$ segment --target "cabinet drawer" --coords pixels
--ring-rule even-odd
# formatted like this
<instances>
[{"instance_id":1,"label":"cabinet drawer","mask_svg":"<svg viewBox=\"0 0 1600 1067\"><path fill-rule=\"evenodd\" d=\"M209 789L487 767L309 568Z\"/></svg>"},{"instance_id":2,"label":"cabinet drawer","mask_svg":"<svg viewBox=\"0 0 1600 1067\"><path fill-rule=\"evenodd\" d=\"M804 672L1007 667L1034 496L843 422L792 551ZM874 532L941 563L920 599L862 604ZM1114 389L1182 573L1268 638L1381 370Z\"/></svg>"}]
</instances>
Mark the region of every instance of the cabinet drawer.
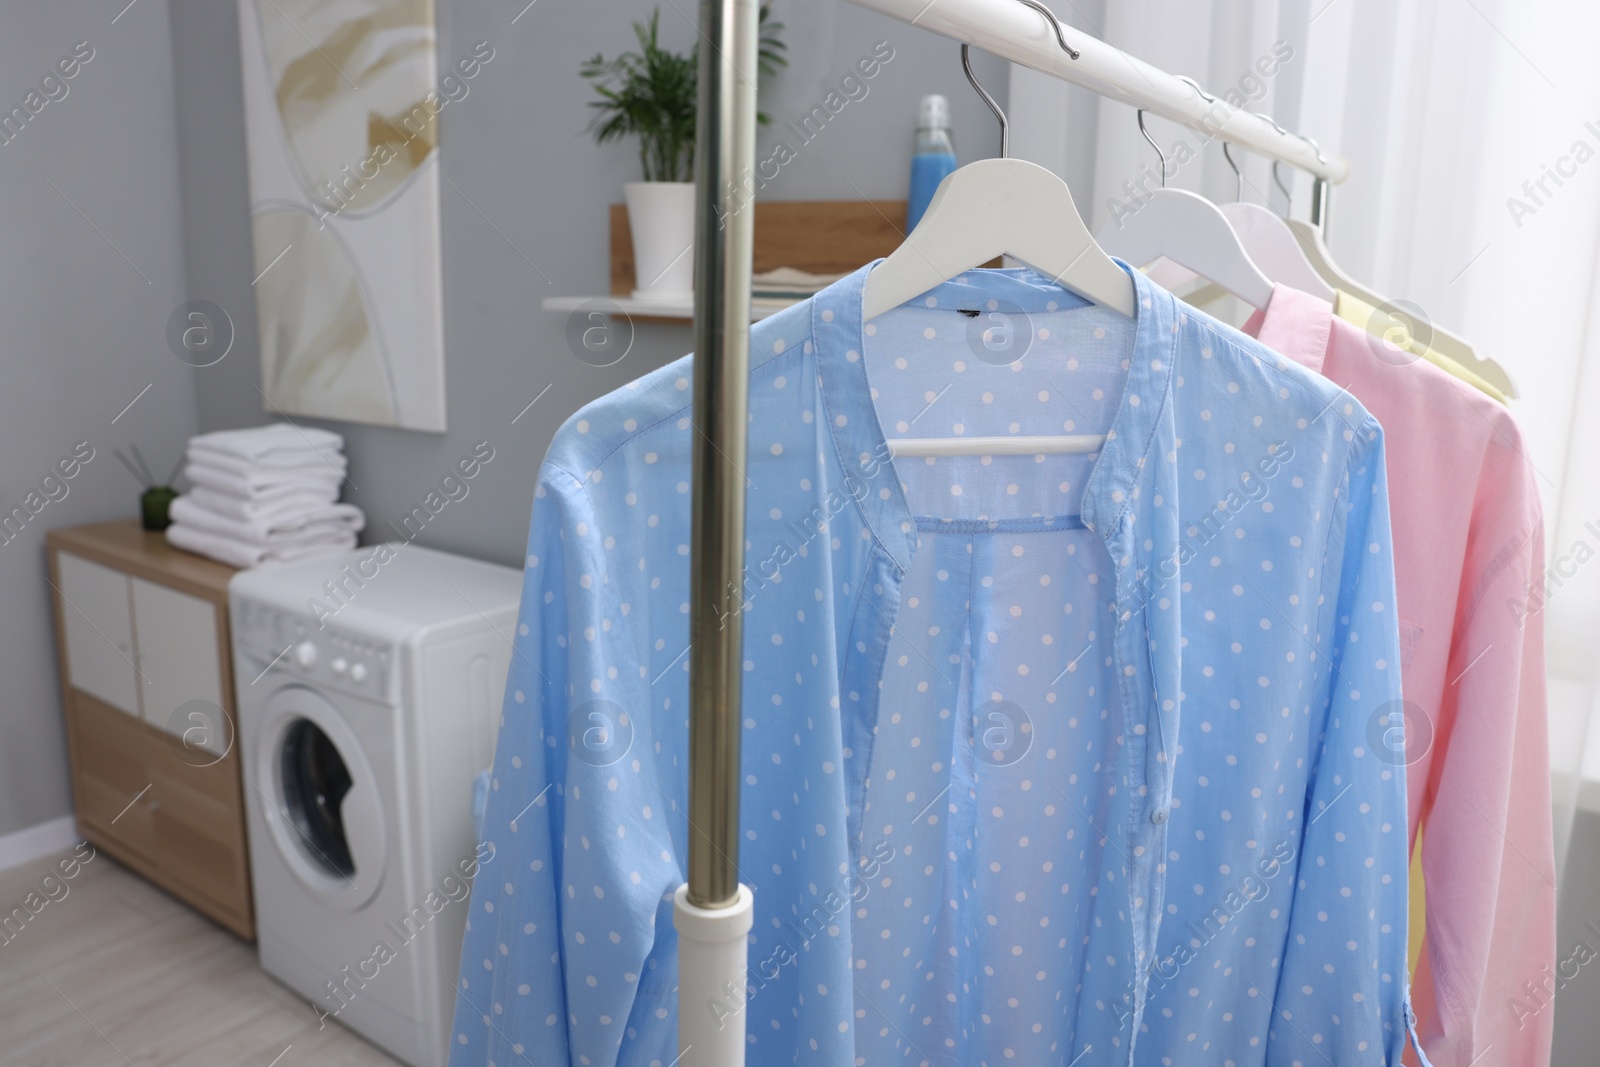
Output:
<instances>
[{"instance_id":1,"label":"cabinet drawer","mask_svg":"<svg viewBox=\"0 0 1600 1067\"><path fill-rule=\"evenodd\" d=\"M150 752L152 776L205 798L229 812L236 813L241 810L240 771L236 741L227 756L215 757L204 749L186 746L181 737L164 734L152 736L153 744Z\"/></svg>"},{"instance_id":2,"label":"cabinet drawer","mask_svg":"<svg viewBox=\"0 0 1600 1067\"><path fill-rule=\"evenodd\" d=\"M243 912L248 907L242 839L239 830L237 808L231 808L158 772L151 792L156 798L151 811L155 858L162 869L198 891L233 910Z\"/></svg>"},{"instance_id":3,"label":"cabinet drawer","mask_svg":"<svg viewBox=\"0 0 1600 1067\"><path fill-rule=\"evenodd\" d=\"M80 806L77 814L80 820L120 846L147 860L153 858L154 842L149 792L130 791L111 785L86 774L80 784L78 795Z\"/></svg>"},{"instance_id":4,"label":"cabinet drawer","mask_svg":"<svg viewBox=\"0 0 1600 1067\"><path fill-rule=\"evenodd\" d=\"M141 723L87 694L73 690L67 697L72 712L77 754L78 816L107 836L148 857L152 848L150 809L152 779L148 775L149 736Z\"/></svg>"}]
</instances>

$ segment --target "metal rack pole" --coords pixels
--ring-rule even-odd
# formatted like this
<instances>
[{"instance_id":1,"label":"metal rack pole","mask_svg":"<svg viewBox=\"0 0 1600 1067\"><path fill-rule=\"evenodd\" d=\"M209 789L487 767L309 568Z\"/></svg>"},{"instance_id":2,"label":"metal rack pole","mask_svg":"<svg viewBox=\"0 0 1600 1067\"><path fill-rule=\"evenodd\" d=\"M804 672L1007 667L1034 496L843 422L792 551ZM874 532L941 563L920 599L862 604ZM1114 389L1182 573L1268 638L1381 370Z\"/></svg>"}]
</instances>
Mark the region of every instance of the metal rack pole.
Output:
<instances>
[{"instance_id":1,"label":"metal rack pole","mask_svg":"<svg viewBox=\"0 0 1600 1067\"><path fill-rule=\"evenodd\" d=\"M1317 177L1313 179L1310 218L1311 223L1319 228L1326 238L1328 229L1332 192L1330 185L1325 179Z\"/></svg>"},{"instance_id":2,"label":"metal rack pole","mask_svg":"<svg viewBox=\"0 0 1600 1067\"><path fill-rule=\"evenodd\" d=\"M674 924L679 933L679 1061L686 1067L739 1067L744 1063L746 939L753 922L753 899L738 872L745 483L747 444L750 288L753 241L753 182L759 0L702 0L700 7L699 82L696 153L695 316L691 541L688 880L675 896Z\"/></svg>"},{"instance_id":3,"label":"metal rack pole","mask_svg":"<svg viewBox=\"0 0 1600 1067\"><path fill-rule=\"evenodd\" d=\"M740 196L753 173L756 0L703 0L699 114L697 132L696 296L693 419L697 432L693 444L691 575L690 728L689 896L696 905L715 908L732 902L738 883L739 735L742 664L742 591L748 391L750 280L752 265L753 205Z\"/></svg>"}]
</instances>

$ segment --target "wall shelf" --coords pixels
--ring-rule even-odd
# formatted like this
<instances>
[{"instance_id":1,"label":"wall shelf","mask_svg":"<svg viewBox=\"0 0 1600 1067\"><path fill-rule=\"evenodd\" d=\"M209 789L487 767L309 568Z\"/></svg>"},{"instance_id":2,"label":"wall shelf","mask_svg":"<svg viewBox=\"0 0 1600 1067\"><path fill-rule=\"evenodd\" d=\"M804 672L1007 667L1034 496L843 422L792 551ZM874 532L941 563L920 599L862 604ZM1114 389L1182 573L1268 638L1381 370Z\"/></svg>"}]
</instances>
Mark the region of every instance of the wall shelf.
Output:
<instances>
[{"instance_id":1,"label":"wall shelf","mask_svg":"<svg viewBox=\"0 0 1600 1067\"><path fill-rule=\"evenodd\" d=\"M574 312L587 308L623 315L635 321L692 322L694 310L692 301L666 301L637 299L629 295L549 297L541 302L545 311ZM764 301L752 304L751 321L758 321L797 301L781 303Z\"/></svg>"},{"instance_id":2,"label":"wall shelf","mask_svg":"<svg viewBox=\"0 0 1600 1067\"><path fill-rule=\"evenodd\" d=\"M845 274L876 258L886 256L903 242L907 204L904 200L764 201L755 204L753 270L760 273L786 266L813 274ZM626 204L612 204L609 209L610 287L609 295L549 297L541 301L544 310L570 313L604 300L597 309L625 315L633 321L683 323L693 321L693 307L690 301L635 300L634 260ZM752 322L773 314L793 302L762 299L752 305Z\"/></svg>"}]
</instances>

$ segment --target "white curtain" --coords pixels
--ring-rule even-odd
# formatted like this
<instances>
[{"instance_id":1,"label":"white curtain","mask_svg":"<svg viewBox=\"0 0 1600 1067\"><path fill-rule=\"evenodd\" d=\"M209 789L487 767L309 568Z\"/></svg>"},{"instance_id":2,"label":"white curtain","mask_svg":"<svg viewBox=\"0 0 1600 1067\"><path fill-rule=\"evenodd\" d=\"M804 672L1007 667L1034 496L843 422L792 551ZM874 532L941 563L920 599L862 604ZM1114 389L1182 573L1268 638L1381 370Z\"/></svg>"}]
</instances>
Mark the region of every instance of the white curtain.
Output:
<instances>
[{"instance_id":1,"label":"white curtain","mask_svg":"<svg viewBox=\"0 0 1600 1067\"><path fill-rule=\"evenodd\" d=\"M1334 192L1328 241L1343 269L1382 293L1409 301L1508 369L1520 390L1514 405L1543 496L1547 532L1548 592L1532 589L1532 603L1543 604L1548 642L1558 867L1563 870L1588 747L1588 778L1600 780L1600 731L1588 727L1600 710L1600 416L1600 284L1600 71L1591 51L1600 37L1600 4L1529 4L1503 0L1051 0L1061 20L1175 74L1188 74L1219 97L1230 93L1351 162L1351 177ZM1021 68L1013 68L1009 98L1013 151L1065 176L1092 228L1128 195L1123 184L1160 171L1128 108ZM1219 148L1173 124L1149 117L1150 131L1169 152L1180 140L1197 151L1168 180L1219 201L1235 196L1235 179ZM1246 199L1284 207L1265 161L1234 153L1244 166ZM1292 213L1307 217L1310 181L1302 175L1293 184ZM1586 806L1600 810L1600 786Z\"/></svg>"}]
</instances>

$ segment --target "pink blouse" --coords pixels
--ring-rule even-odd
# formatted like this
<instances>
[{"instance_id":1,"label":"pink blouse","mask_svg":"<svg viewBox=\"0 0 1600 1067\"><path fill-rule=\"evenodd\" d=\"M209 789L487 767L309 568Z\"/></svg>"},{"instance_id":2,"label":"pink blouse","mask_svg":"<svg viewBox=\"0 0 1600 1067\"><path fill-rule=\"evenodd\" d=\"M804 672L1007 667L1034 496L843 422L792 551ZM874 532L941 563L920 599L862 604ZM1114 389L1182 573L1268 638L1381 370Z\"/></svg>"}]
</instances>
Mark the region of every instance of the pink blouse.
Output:
<instances>
[{"instance_id":1,"label":"pink blouse","mask_svg":"<svg viewBox=\"0 0 1600 1067\"><path fill-rule=\"evenodd\" d=\"M1421 858L1426 888L1426 931L1414 991L1422 1047L1436 1067L1545 1067L1550 1063L1556 910L1542 618L1543 536L1540 502L1518 428L1507 408L1450 375L1334 316L1328 302L1279 284L1265 312L1256 312L1243 329L1262 343L1344 387L1378 418L1385 431L1400 627L1404 711L1368 729L1374 747L1407 766L1411 841L1426 821Z\"/></svg>"}]
</instances>

